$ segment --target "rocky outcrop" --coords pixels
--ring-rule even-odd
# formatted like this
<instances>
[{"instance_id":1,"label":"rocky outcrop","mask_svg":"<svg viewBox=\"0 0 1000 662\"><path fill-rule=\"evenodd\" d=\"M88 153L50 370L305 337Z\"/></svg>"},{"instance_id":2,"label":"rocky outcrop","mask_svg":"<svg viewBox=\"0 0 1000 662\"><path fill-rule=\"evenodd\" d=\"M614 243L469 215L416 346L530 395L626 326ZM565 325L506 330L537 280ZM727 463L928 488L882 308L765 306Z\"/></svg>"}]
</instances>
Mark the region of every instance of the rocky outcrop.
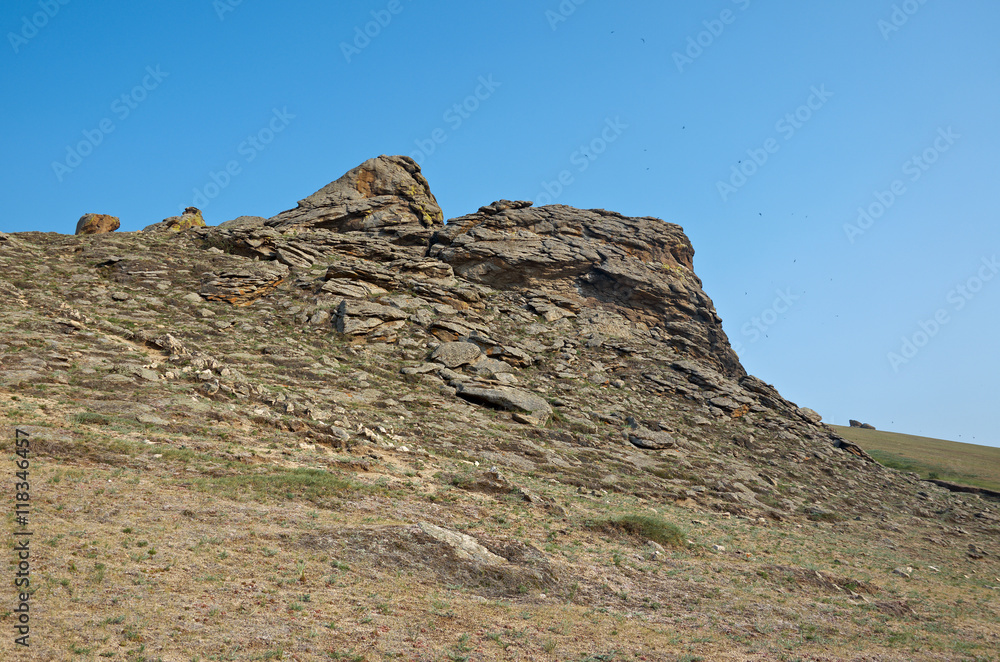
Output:
<instances>
[{"instance_id":1,"label":"rocky outcrop","mask_svg":"<svg viewBox=\"0 0 1000 662\"><path fill-rule=\"evenodd\" d=\"M88 213L82 216L77 223L75 235L95 234L103 234L113 232L120 228L120 218L108 215Z\"/></svg>"},{"instance_id":2,"label":"rocky outcrop","mask_svg":"<svg viewBox=\"0 0 1000 662\"><path fill-rule=\"evenodd\" d=\"M170 217L158 223L145 227L142 232L161 232L165 231L176 232L180 232L189 229L207 227L201 212L198 208L193 207L189 207L184 210L183 215Z\"/></svg>"},{"instance_id":3,"label":"rocky outcrop","mask_svg":"<svg viewBox=\"0 0 1000 662\"><path fill-rule=\"evenodd\" d=\"M454 219L433 235L428 254L451 265L458 276L497 288L540 288L552 293L549 301L532 301L533 310L549 320L576 315L573 310L585 302L617 312L641 328L656 329L672 347L689 356L711 362L725 375L737 379L746 375L729 343L711 299L705 294L693 269L693 248L681 227L652 217L631 218L603 210L582 210L560 205L533 208L529 202L499 201L480 209L477 213Z\"/></svg>"},{"instance_id":4,"label":"rocky outcrop","mask_svg":"<svg viewBox=\"0 0 1000 662\"><path fill-rule=\"evenodd\" d=\"M443 226L443 214L417 164L407 156L381 156L369 160L307 198L301 200L296 208L282 213L268 220L267 225L282 231L324 229L339 232L370 231L380 236L388 236L407 244L425 243L433 229Z\"/></svg>"},{"instance_id":5,"label":"rocky outcrop","mask_svg":"<svg viewBox=\"0 0 1000 662\"><path fill-rule=\"evenodd\" d=\"M201 296L210 301L225 301L237 306L246 306L274 291L282 283L289 271L285 265L278 263L252 263L243 268L217 273L208 273L203 275L204 282L200 289Z\"/></svg>"},{"instance_id":6,"label":"rocky outcrop","mask_svg":"<svg viewBox=\"0 0 1000 662\"><path fill-rule=\"evenodd\" d=\"M860 422L856 420L852 419L849 422L850 427L855 428L874 430L877 428L869 424Z\"/></svg>"}]
</instances>

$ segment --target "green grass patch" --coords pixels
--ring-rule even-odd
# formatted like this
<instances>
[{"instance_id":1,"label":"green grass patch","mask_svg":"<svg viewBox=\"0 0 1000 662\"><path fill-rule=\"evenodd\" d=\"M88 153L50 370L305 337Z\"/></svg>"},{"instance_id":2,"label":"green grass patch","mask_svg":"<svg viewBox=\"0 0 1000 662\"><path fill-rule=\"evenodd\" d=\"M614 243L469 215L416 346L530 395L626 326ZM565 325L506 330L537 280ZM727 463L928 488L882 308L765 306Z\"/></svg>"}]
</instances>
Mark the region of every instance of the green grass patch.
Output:
<instances>
[{"instance_id":1,"label":"green grass patch","mask_svg":"<svg viewBox=\"0 0 1000 662\"><path fill-rule=\"evenodd\" d=\"M586 526L593 530L618 532L653 541L666 546L681 547L685 545L686 536L678 526L659 517L654 516L630 514L611 518L586 521Z\"/></svg>"},{"instance_id":2,"label":"green grass patch","mask_svg":"<svg viewBox=\"0 0 1000 662\"><path fill-rule=\"evenodd\" d=\"M857 444L883 465L898 470L915 473L924 478L938 478L960 484L1000 491L1000 448L991 447L875 430L837 426L832 426L838 434Z\"/></svg>"},{"instance_id":3,"label":"green grass patch","mask_svg":"<svg viewBox=\"0 0 1000 662\"><path fill-rule=\"evenodd\" d=\"M112 421L111 417L102 414L90 412L81 412L83 413L78 413L73 416L73 421L80 424L109 425Z\"/></svg>"},{"instance_id":4,"label":"green grass patch","mask_svg":"<svg viewBox=\"0 0 1000 662\"><path fill-rule=\"evenodd\" d=\"M285 501L290 499L307 501L321 507L335 506L339 498L369 489L365 486L320 469L302 468L287 469L281 468L272 468L264 473L199 478L189 484L195 489L215 494L227 498L256 501Z\"/></svg>"}]
</instances>

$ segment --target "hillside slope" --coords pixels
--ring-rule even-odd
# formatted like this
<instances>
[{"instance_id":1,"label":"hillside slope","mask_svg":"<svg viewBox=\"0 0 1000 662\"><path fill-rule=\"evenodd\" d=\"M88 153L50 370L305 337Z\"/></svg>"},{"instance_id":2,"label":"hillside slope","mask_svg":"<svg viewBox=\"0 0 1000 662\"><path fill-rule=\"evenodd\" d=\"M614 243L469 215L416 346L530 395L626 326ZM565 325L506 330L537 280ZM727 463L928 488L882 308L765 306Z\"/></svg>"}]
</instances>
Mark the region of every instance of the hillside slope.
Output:
<instances>
[{"instance_id":1,"label":"hillside slope","mask_svg":"<svg viewBox=\"0 0 1000 662\"><path fill-rule=\"evenodd\" d=\"M214 227L73 236L39 233L0 234L0 421L13 467L16 429L31 435L31 649L23 650L5 636L0 652L25 659L670 660L989 660L998 647L997 504L946 490L876 464L864 451L745 371L729 346L718 315L693 270L693 249L680 227L657 219L501 200L446 224L419 167L406 157L378 157L270 220L248 216ZM18 617L11 608L0 620L11 631Z\"/></svg>"},{"instance_id":2,"label":"hillside slope","mask_svg":"<svg viewBox=\"0 0 1000 662\"><path fill-rule=\"evenodd\" d=\"M830 426L839 434L862 447L882 464L905 471L917 472L924 478L939 479L1000 492L1000 448L991 447L884 431L838 426Z\"/></svg>"}]
</instances>

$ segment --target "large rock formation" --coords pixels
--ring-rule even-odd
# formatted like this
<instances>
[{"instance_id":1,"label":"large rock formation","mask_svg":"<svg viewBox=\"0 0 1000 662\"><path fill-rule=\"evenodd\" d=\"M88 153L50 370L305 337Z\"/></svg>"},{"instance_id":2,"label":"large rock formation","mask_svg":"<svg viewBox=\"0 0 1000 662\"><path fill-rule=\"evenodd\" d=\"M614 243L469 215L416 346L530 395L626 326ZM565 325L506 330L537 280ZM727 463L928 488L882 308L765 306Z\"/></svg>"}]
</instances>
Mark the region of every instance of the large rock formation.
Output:
<instances>
[{"instance_id":1,"label":"large rock formation","mask_svg":"<svg viewBox=\"0 0 1000 662\"><path fill-rule=\"evenodd\" d=\"M457 275L497 288L540 288L613 310L635 323L654 331L681 353L709 361L728 377L739 378L746 375L730 345L711 300L704 292L693 268L694 249L680 226L649 217L633 218L602 210L582 210L560 205L533 208L530 202L498 201L474 214L453 219L432 237L429 255L451 264Z\"/></svg>"}]
</instances>

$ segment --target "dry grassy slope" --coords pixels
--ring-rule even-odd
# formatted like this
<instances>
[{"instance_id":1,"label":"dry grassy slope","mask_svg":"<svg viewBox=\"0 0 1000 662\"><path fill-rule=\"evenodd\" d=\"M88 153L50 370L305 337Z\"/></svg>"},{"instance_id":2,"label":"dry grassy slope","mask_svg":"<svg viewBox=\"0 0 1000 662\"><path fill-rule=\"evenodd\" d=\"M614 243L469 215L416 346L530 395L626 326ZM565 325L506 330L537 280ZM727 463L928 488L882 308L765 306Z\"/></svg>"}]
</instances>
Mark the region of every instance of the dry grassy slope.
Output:
<instances>
[{"instance_id":1,"label":"dry grassy slope","mask_svg":"<svg viewBox=\"0 0 1000 662\"><path fill-rule=\"evenodd\" d=\"M991 447L890 432L840 426L831 426L841 435L858 444L884 464L888 466L918 473L925 478L937 478L1000 492L1000 448Z\"/></svg>"},{"instance_id":2,"label":"dry grassy slope","mask_svg":"<svg viewBox=\"0 0 1000 662\"><path fill-rule=\"evenodd\" d=\"M75 660L390 660L997 660L1000 571L996 504L948 492L834 448L830 431L767 409L731 416L707 404L726 383L675 368L681 358L667 343L629 337L625 320L594 310L547 323L531 306L529 292L477 289L479 301L463 308L454 292L470 284L402 285L377 300L406 308L412 319L385 341L340 336L323 314L333 303L316 292L334 255L293 273L253 306L241 308L195 296L201 273L243 268L247 260L213 250L197 233L67 236L24 232L0 242L0 427L10 461L15 426L33 435L33 647L27 652L13 649L10 584L0 606L2 659ZM439 339L431 333L437 323L478 325L496 341L528 349L532 363L516 369L517 386L548 399L555 413L543 427L517 423L508 412L466 403L434 372L401 375L401 368L420 368ZM640 449L626 440L637 429L669 433L675 442L662 450ZM642 535L612 523L625 515L646 517L653 528ZM596 325L621 332L591 344ZM429 524L474 537L459 541ZM682 529L680 545L671 545L671 524Z\"/></svg>"}]
</instances>

